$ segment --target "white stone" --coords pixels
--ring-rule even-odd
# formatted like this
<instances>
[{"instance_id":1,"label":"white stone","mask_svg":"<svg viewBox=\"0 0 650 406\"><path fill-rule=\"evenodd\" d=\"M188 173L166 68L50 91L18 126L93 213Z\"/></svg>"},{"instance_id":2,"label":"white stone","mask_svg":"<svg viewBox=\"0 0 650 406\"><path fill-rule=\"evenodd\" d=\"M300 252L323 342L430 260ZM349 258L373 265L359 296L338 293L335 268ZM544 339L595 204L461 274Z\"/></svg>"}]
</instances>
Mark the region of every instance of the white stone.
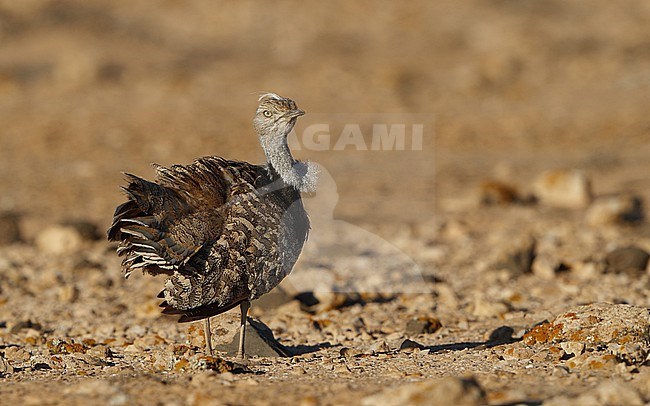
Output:
<instances>
[{"instance_id":1,"label":"white stone","mask_svg":"<svg viewBox=\"0 0 650 406\"><path fill-rule=\"evenodd\" d=\"M610 225L613 224L640 221L644 216L642 208L641 201L638 197L630 196L610 196L597 199L590 205L586 213L586 220L589 225L594 226Z\"/></svg>"},{"instance_id":2,"label":"white stone","mask_svg":"<svg viewBox=\"0 0 650 406\"><path fill-rule=\"evenodd\" d=\"M14 370L10 363L6 360L4 358L0 357L0 375L13 373Z\"/></svg>"},{"instance_id":3,"label":"white stone","mask_svg":"<svg viewBox=\"0 0 650 406\"><path fill-rule=\"evenodd\" d=\"M585 348L585 344L581 342L573 341L566 341L568 342L564 342L560 343L561 348L563 349L566 354L576 356L580 355L584 352Z\"/></svg>"},{"instance_id":4,"label":"white stone","mask_svg":"<svg viewBox=\"0 0 650 406\"><path fill-rule=\"evenodd\" d=\"M36 246L43 252L51 254L62 254L71 253L79 250L82 244L82 238L78 231L71 227L55 225L47 228L40 233L36 238Z\"/></svg>"},{"instance_id":5,"label":"white stone","mask_svg":"<svg viewBox=\"0 0 650 406\"><path fill-rule=\"evenodd\" d=\"M501 317L509 310L507 305L503 303L499 302L490 301L483 299L478 298L473 301L471 312L472 315L480 318Z\"/></svg>"},{"instance_id":6,"label":"white stone","mask_svg":"<svg viewBox=\"0 0 650 406\"><path fill-rule=\"evenodd\" d=\"M550 255L546 254L541 254L536 256L532 264L532 271L535 275L548 280L555 278L555 271L558 267L557 261L553 259Z\"/></svg>"},{"instance_id":7,"label":"white stone","mask_svg":"<svg viewBox=\"0 0 650 406\"><path fill-rule=\"evenodd\" d=\"M590 182L588 178L583 172L576 170L553 170L542 173L536 180L534 184L535 193L541 203L549 206L574 209L586 207L592 201L592 194Z\"/></svg>"}]
</instances>

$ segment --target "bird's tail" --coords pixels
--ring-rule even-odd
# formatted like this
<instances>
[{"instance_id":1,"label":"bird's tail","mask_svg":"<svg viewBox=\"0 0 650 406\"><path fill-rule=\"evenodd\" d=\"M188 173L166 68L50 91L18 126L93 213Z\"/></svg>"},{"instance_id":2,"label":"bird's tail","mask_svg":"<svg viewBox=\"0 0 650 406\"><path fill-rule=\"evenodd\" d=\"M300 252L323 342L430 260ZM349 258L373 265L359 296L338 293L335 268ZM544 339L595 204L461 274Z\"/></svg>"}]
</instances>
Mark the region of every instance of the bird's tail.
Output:
<instances>
[{"instance_id":1,"label":"bird's tail","mask_svg":"<svg viewBox=\"0 0 650 406\"><path fill-rule=\"evenodd\" d=\"M181 248L167 233L163 213L175 213L180 214L185 210L181 197L173 190L130 174L126 174L128 182L127 186L123 188L128 200L116 208L111 225L107 232L109 241L119 241L120 245L117 251L118 255L123 256L122 268L126 278L134 270L140 268L152 274L164 273L171 274L182 262L188 258L187 248Z\"/></svg>"}]
</instances>

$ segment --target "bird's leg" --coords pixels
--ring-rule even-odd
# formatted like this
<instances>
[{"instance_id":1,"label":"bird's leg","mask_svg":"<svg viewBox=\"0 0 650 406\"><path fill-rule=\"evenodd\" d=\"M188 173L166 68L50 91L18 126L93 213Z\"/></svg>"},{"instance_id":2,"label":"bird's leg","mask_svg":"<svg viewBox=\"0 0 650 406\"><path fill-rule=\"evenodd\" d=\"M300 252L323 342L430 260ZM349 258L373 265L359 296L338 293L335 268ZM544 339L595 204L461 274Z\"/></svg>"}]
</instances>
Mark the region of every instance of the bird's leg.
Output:
<instances>
[{"instance_id":1,"label":"bird's leg","mask_svg":"<svg viewBox=\"0 0 650 406\"><path fill-rule=\"evenodd\" d=\"M209 356L213 356L213 352L211 338L211 332L210 319L209 317L204 320L204 331L206 348Z\"/></svg>"},{"instance_id":2,"label":"bird's leg","mask_svg":"<svg viewBox=\"0 0 650 406\"><path fill-rule=\"evenodd\" d=\"M240 304L241 320L239 342L239 346L236 357L243 360L245 355L244 347L245 343L245 334L247 318L247 314L250 307L250 303L247 299Z\"/></svg>"}]
</instances>

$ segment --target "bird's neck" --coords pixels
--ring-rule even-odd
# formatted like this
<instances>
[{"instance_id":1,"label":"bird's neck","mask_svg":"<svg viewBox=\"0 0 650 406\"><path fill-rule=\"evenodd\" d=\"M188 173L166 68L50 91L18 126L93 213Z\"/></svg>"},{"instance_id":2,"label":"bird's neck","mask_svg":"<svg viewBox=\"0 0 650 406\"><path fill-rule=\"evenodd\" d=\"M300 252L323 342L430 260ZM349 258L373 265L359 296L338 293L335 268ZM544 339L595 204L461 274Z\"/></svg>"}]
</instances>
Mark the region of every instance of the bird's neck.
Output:
<instances>
[{"instance_id":1,"label":"bird's neck","mask_svg":"<svg viewBox=\"0 0 650 406\"><path fill-rule=\"evenodd\" d=\"M260 138L268 163L272 169L284 183L295 188L299 191L304 192L314 192L317 173L317 168L315 167L310 170L310 163L303 163L295 160L292 155L288 146L286 137L266 137L262 136Z\"/></svg>"},{"instance_id":2,"label":"bird's neck","mask_svg":"<svg viewBox=\"0 0 650 406\"><path fill-rule=\"evenodd\" d=\"M282 180L289 185L296 186L298 179L297 174L293 167L295 162L287 143L286 137L268 136L270 137L261 137L261 143L265 153L268 163Z\"/></svg>"}]
</instances>

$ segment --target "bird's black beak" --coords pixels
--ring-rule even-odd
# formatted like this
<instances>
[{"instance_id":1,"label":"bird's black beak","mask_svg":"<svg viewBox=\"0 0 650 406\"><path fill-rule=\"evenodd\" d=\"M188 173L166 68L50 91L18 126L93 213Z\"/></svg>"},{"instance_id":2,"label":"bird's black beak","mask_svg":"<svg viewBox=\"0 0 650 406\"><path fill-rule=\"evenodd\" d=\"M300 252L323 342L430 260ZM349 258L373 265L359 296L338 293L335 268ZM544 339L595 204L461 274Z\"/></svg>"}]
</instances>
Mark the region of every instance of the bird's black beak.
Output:
<instances>
[{"instance_id":1,"label":"bird's black beak","mask_svg":"<svg viewBox=\"0 0 650 406\"><path fill-rule=\"evenodd\" d=\"M305 114L305 112L299 109L295 109L286 113L285 116L289 118L295 118L301 116Z\"/></svg>"}]
</instances>

